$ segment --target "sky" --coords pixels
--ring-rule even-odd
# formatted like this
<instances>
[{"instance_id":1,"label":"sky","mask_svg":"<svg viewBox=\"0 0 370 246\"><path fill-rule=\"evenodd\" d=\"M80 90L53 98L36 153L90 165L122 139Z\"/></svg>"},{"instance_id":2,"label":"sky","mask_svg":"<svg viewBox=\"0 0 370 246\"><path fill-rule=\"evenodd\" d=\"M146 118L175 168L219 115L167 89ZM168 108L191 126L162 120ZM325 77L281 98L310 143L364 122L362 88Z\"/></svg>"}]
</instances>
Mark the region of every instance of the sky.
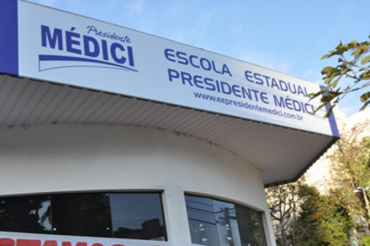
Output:
<instances>
[{"instance_id":1,"label":"sky","mask_svg":"<svg viewBox=\"0 0 370 246\"><path fill-rule=\"evenodd\" d=\"M323 85L321 71L326 66L337 66L337 59L320 60L322 56L337 46L341 41L345 43L353 40L364 41L369 39L370 31L370 25L369 18L370 0L27 0L29 1L100 20L172 40L234 58L238 59ZM361 105L359 98L361 92L347 95L339 104L340 110L348 116L358 112Z\"/></svg>"}]
</instances>

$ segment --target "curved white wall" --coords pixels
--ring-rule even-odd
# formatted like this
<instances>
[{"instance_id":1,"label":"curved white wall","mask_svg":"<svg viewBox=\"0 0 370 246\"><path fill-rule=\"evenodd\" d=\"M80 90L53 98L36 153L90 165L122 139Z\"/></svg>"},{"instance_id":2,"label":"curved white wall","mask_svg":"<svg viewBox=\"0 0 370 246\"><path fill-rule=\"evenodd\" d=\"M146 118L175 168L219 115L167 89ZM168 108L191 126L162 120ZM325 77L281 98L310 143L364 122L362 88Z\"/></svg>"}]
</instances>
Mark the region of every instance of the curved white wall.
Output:
<instances>
[{"instance_id":1,"label":"curved white wall","mask_svg":"<svg viewBox=\"0 0 370 246\"><path fill-rule=\"evenodd\" d=\"M237 202L265 212L264 219L268 244L275 245L270 241L273 237L260 172L252 166L229 151L205 141L172 132L156 129L131 126L97 125L45 125L43 126L17 127L0 128L0 195L70 191L129 190L163 190L165 213L169 240L173 242L190 243L190 235L188 226L184 196L185 192L207 195Z\"/></svg>"}]
</instances>

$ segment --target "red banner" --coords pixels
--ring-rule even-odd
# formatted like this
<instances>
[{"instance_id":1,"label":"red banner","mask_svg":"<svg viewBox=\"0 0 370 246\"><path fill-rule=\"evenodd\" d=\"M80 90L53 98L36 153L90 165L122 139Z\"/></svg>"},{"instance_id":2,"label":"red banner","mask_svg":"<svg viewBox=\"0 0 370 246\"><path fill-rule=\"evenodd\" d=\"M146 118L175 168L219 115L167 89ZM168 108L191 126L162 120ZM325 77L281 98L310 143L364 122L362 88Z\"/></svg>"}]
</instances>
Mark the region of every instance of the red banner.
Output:
<instances>
[{"instance_id":1,"label":"red banner","mask_svg":"<svg viewBox=\"0 0 370 246\"><path fill-rule=\"evenodd\" d=\"M72 236L49 235L41 234L15 233L10 232L0 232L0 246L191 246L196 244L186 244L166 242L160 241L138 240L107 238L88 237Z\"/></svg>"}]
</instances>

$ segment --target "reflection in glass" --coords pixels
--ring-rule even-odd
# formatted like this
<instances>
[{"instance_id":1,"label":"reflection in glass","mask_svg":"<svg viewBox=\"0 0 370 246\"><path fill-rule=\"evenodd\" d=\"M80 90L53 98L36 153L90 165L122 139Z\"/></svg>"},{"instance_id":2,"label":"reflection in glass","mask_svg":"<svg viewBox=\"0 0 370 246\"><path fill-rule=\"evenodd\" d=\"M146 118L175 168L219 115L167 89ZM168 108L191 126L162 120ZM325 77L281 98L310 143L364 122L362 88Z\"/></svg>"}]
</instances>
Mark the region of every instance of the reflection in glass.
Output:
<instances>
[{"instance_id":1,"label":"reflection in glass","mask_svg":"<svg viewBox=\"0 0 370 246\"><path fill-rule=\"evenodd\" d=\"M105 194L98 194L78 194L56 195L52 195L53 230L55 234L70 235L92 236L103 237L110 237L111 235L110 227L111 223L110 218L109 197Z\"/></svg>"},{"instance_id":2,"label":"reflection in glass","mask_svg":"<svg viewBox=\"0 0 370 246\"><path fill-rule=\"evenodd\" d=\"M265 240L265 236L263 228L262 219L261 214L253 210L243 206L239 205L235 205L238 224L239 231L244 232L248 231L254 233L241 233L241 238L242 244L246 244L249 243L252 245L264 245L266 244Z\"/></svg>"},{"instance_id":3,"label":"reflection in glass","mask_svg":"<svg viewBox=\"0 0 370 246\"><path fill-rule=\"evenodd\" d=\"M0 198L0 231L28 232L35 233L51 233L51 225L50 202L50 198L47 196L25 196L23 197L10 197Z\"/></svg>"},{"instance_id":4,"label":"reflection in glass","mask_svg":"<svg viewBox=\"0 0 370 246\"><path fill-rule=\"evenodd\" d=\"M233 203L223 202L224 201L213 200L213 206L216 218L217 224L218 239L221 245L228 245L233 246L235 245L240 246L239 241L240 236L239 235L239 230L237 226L237 222L235 212L235 207Z\"/></svg>"},{"instance_id":5,"label":"reflection in glass","mask_svg":"<svg viewBox=\"0 0 370 246\"><path fill-rule=\"evenodd\" d=\"M190 231L191 229L192 242L196 244L210 245L215 246L219 246L220 244L218 238L217 226L214 211L213 203L212 199L208 198L200 197L186 196L186 202L189 221Z\"/></svg>"},{"instance_id":6,"label":"reflection in glass","mask_svg":"<svg viewBox=\"0 0 370 246\"><path fill-rule=\"evenodd\" d=\"M160 193L94 193L72 194L54 194L41 196L41 195L17 197L0 197L0 231L6 231L68 235L126 238L148 240L166 240L166 231L165 227Z\"/></svg>"},{"instance_id":7,"label":"reflection in glass","mask_svg":"<svg viewBox=\"0 0 370 246\"><path fill-rule=\"evenodd\" d=\"M193 243L211 246L241 246L250 245L263 246L267 245L266 242L262 222L261 213L240 205L209 198L186 195L186 203L192 240Z\"/></svg>"},{"instance_id":8,"label":"reflection in glass","mask_svg":"<svg viewBox=\"0 0 370 246\"><path fill-rule=\"evenodd\" d=\"M165 232L162 208L161 203L160 194L156 193L119 193L115 194L110 194L111 214L113 229L114 233L114 237L123 238L157 240L165 241Z\"/></svg>"}]
</instances>

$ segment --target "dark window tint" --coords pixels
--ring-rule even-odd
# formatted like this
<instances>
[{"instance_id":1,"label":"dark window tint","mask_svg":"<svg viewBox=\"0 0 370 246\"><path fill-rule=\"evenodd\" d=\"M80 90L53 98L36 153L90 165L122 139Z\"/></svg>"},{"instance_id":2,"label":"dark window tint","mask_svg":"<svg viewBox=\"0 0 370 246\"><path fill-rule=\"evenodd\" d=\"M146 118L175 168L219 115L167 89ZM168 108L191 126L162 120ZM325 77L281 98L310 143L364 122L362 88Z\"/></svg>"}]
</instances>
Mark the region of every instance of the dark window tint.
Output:
<instances>
[{"instance_id":1,"label":"dark window tint","mask_svg":"<svg viewBox=\"0 0 370 246\"><path fill-rule=\"evenodd\" d=\"M266 242L260 213L249 208L236 204L209 198L187 195L186 200L192 243L213 246L235 246L250 245L263 246L267 245Z\"/></svg>"},{"instance_id":2,"label":"dark window tint","mask_svg":"<svg viewBox=\"0 0 370 246\"><path fill-rule=\"evenodd\" d=\"M81 194L51 194L47 196L0 197L0 231L28 232L29 233L49 233L63 235L94 236L95 237L109 237L151 240L166 240L166 232L164 222L161 199L160 193L85 193Z\"/></svg>"},{"instance_id":3,"label":"dark window tint","mask_svg":"<svg viewBox=\"0 0 370 246\"><path fill-rule=\"evenodd\" d=\"M109 196L105 194L69 194L67 195L52 195L52 202L53 230L55 234L70 235L94 236L103 237L110 237L111 233L110 229L111 223L110 219Z\"/></svg>"},{"instance_id":4,"label":"dark window tint","mask_svg":"<svg viewBox=\"0 0 370 246\"><path fill-rule=\"evenodd\" d=\"M240 232L253 232L251 233L240 233L240 238L242 243L248 245L249 242L252 245L266 245L265 241L265 237L263 227L261 214L249 208L236 204L235 207L236 215L236 219L238 222L238 227Z\"/></svg>"},{"instance_id":5,"label":"dark window tint","mask_svg":"<svg viewBox=\"0 0 370 246\"><path fill-rule=\"evenodd\" d=\"M51 225L50 204L50 200L48 196L26 196L24 197L6 197L0 199L0 231L28 232L35 233L51 233Z\"/></svg>"},{"instance_id":6,"label":"dark window tint","mask_svg":"<svg viewBox=\"0 0 370 246\"><path fill-rule=\"evenodd\" d=\"M110 196L111 212L114 237L121 238L143 239L154 240L165 240L165 233L162 208L160 194L154 193L144 193L140 194L134 193L128 193L124 194L111 194Z\"/></svg>"}]
</instances>

